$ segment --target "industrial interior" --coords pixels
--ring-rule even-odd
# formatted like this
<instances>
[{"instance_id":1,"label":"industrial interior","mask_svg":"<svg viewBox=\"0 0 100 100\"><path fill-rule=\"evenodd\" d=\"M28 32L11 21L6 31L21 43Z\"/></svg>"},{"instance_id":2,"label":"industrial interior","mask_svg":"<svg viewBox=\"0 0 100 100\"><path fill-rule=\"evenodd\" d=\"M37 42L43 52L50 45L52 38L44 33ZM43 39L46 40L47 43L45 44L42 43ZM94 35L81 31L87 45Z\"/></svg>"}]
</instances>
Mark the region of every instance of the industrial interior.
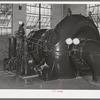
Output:
<instances>
[{"instance_id":1,"label":"industrial interior","mask_svg":"<svg viewBox=\"0 0 100 100\"><path fill-rule=\"evenodd\" d=\"M5 4L0 3L0 8L0 89L96 89L100 89L100 5L98 4L55 4L39 3L9 4L11 3Z\"/></svg>"}]
</instances>

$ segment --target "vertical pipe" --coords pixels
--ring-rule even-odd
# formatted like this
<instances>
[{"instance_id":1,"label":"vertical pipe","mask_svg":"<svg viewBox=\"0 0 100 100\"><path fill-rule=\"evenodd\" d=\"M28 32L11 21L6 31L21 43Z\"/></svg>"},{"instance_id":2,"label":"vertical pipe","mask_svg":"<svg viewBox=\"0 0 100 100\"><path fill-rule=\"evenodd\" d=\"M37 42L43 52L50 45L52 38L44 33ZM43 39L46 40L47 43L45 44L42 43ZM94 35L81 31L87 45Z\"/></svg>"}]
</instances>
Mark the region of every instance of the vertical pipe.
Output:
<instances>
[{"instance_id":1,"label":"vertical pipe","mask_svg":"<svg viewBox=\"0 0 100 100\"><path fill-rule=\"evenodd\" d=\"M41 29L41 4L39 4L39 29Z\"/></svg>"},{"instance_id":2,"label":"vertical pipe","mask_svg":"<svg viewBox=\"0 0 100 100\"><path fill-rule=\"evenodd\" d=\"M25 76L29 73L27 72L28 70L28 63L27 65L28 59L28 51L26 39L25 37L24 46L24 57L25 55L24 59L23 68L25 68Z\"/></svg>"},{"instance_id":3,"label":"vertical pipe","mask_svg":"<svg viewBox=\"0 0 100 100\"><path fill-rule=\"evenodd\" d=\"M11 34L13 37L13 3L12 5L12 13L11 18L12 16L11 25Z\"/></svg>"},{"instance_id":4,"label":"vertical pipe","mask_svg":"<svg viewBox=\"0 0 100 100\"><path fill-rule=\"evenodd\" d=\"M98 27L98 13L97 15L97 29Z\"/></svg>"}]
</instances>

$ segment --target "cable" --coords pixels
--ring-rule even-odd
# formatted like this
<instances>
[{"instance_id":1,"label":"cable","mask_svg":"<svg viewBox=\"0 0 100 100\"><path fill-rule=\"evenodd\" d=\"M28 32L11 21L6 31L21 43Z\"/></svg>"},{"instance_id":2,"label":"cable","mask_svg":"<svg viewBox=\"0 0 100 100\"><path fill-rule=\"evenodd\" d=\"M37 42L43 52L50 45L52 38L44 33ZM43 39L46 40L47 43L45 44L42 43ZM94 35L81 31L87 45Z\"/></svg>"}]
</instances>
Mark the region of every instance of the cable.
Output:
<instances>
[{"instance_id":1,"label":"cable","mask_svg":"<svg viewBox=\"0 0 100 100\"><path fill-rule=\"evenodd\" d=\"M28 39L27 37L27 41L29 39L36 40L40 40L38 39L29 37ZM41 41L42 43L42 40Z\"/></svg>"}]
</instances>

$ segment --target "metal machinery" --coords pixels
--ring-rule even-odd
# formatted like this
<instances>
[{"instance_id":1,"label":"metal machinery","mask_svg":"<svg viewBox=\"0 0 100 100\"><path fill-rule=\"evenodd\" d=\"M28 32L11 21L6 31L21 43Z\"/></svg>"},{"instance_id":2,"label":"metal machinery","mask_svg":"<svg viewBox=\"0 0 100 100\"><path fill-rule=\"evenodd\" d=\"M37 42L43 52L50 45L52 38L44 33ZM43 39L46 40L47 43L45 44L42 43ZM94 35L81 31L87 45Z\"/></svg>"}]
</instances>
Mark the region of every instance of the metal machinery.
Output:
<instances>
[{"instance_id":1,"label":"metal machinery","mask_svg":"<svg viewBox=\"0 0 100 100\"><path fill-rule=\"evenodd\" d=\"M74 78L78 76L81 76L92 75L93 79L95 82L99 82L100 78L100 38L98 30L93 21L93 20L88 17L85 17L81 15L68 15L62 20L58 23L54 29L46 30L48 29L41 29L37 31L33 31L26 37L22 35L22 37L14 37L10 38L9 43L9 58L4 60L4 70L15 71L17 75L27 75L25 76L32 75L37 75L37 74L43 79L48 80L62 78L68 79L69 78Z\"/></svg>"}]
</instances>

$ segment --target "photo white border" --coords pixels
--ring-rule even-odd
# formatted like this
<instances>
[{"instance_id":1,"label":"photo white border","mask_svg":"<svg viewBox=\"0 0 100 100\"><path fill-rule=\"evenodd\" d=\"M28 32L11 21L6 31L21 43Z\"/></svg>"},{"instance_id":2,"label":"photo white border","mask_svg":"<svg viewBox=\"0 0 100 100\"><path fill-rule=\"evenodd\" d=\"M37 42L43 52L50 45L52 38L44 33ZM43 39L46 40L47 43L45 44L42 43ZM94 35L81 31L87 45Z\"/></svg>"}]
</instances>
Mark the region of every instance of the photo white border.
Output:
<instances>
[{"instance_id":1,"label":"photo white border","mask_svg":"<svg viewBox=\"0 0 100 100\"><path fill-rule=\"evenodd\" d=\"M33 3L42 3L43 4L44 3L49 4L47 3L54 4L100 4L100 2L98 1L0 1L0 3L5 3L6 4L7 3L20 4Z\"/></svg>"},{"instance_id":2,"label":"photo white border","mask_svg":"<svg viewBox=\"0 0 100 100\"><path fill-rule=\"evenodd\" d=\"M59 98L66 99L64 98L73 99L77 99L75 98L80 99L99 99L100 97L100 90L71 90L73 89L69 90L56 89L40 89L42 90L38 89L0 89L0 98L6 98L4 99L9 98L31 98L29 99L33 98L37 98L39 99L44 98L48 99L46 98L51 99L57 98L61 99ZM100 2L90 1L86 2L88 1L83 2L85 1L70 1L72 2L66 1L60 1L62 2L58 1L60 2L54 1L56 2L52 1L51 2L49 1L0 1L0 3L9 3L18 4L22 3L20 4L33 3L43 3L58 4L100 4Z\"/></svg>"},{"instance_id":3,"label":"photo white border","mask_svg":"<svg viewBox=\"0 0 100 100\"><path fill-rule=\"evenodd\" d=\"M66 99L64 98L73 99L71 98L77 99L81 99L79 100L84 99L100 99L100 90L39 90L33 89L35 90L30 89L32 90L26 89L28 90L24 89L23 90L21 89L17 90L19 89L13 89L9 90L11 89L4 90L6 89L2 89L1 91L0 89L0 98L27 98L32 99L30 98L35 98L42 99L40 98L53 99L57 98L62 99ZM64 91L62 92L57 92L59 91Z\"/></svg>"}]
</instances>

